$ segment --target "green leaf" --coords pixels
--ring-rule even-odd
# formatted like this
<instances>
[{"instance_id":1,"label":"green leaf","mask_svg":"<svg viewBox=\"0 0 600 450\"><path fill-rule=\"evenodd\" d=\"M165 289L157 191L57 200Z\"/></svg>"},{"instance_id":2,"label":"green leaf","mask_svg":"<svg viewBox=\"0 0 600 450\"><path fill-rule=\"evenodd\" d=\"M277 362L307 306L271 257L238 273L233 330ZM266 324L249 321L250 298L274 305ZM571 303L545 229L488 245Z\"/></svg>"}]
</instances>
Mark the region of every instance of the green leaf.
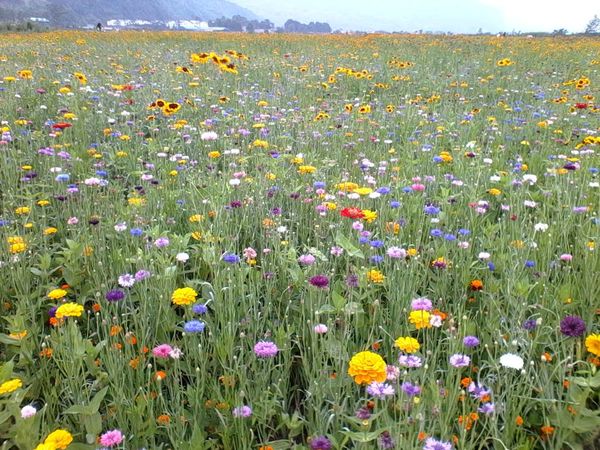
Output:
<instances>
[{"instance_id":1,"label":"green leaf","mask_svg":"<svg viewBox=\"0 0 600 450\"><path fill-rule=\"evenodd\" d=\"M357 247L345 236L338 232L335 239L336 244L343 248L349 256L353 257L357 257L361 259L365 259L363 252Z\"/></svg>"}]
</instances>

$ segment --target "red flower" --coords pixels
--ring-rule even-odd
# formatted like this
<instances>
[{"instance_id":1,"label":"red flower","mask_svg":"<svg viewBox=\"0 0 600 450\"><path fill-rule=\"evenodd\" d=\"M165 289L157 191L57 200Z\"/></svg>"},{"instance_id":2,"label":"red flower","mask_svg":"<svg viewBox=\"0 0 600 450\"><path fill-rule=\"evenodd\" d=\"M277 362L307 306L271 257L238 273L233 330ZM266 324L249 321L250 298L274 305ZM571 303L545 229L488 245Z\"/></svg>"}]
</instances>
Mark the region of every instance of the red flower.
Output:
<instances>
[{"instance_id":1,"label":"red flower","mask_svg":"<svg viewBox=\"0 0 600 450\"><path fill-rule=\"evenodd\" d=\"M576 103L575 106L575 108L580 109L587 109L588 105L587 103Z\"/></svg>"},{"instance_id":2,"label":"red flower","mask_svg":"<svg viewBox=\"0 0 600 450\"><path fill-rule=\"evenodd\" d=\"M64 122L60 122L53 124L52 127L54 129L65 130L63 129L68 128L72 126L72 124Z\"/></svg>"},{"instance_id":3,"label":"red flower","mask_svg":"<svg viewBox=\"0 0 600 450\"><path fill-rule=\"evenodd\" d=\"M345 208L341 210L340 215L343 217L347 217L353 219L361 219L365 216L364 215L361 209L356 207L352 207L348 208Z\"/></svg>"}]
</instances>

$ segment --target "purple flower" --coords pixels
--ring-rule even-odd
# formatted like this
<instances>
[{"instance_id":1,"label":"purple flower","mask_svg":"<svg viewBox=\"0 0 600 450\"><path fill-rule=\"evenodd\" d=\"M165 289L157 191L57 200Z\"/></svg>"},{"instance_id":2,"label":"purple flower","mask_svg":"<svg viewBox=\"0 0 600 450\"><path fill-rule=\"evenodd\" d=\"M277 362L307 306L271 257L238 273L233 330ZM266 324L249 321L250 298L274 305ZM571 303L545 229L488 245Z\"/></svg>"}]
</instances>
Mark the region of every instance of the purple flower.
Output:
<instances>
[{"instance_id":1,"label":"purple flower","mask_svg":"<svg viewBox=\"0 0 600 450\"><path fill-rule=\"evenodd\" d=\"M560 323L560 330L563 335L570 337L579 337L583 335L586 331L586 325L583 319L578 316L573 315L564 317Z\"/></svg>"},{"instance_id":2,"label":"purple flower","mask_svg":"<svg viewBox=\"0 0 600 450\"><path fill-rule=\"evenodd\" d=\"M456 368L465 367L467 367L470 363L470 357L466 355L459 354L455 354L451 356L450 355L449 361L452 366Z\"/></svg>"},{"instance_id":3,"label":"purple flower","mask_svg":"<svg viewBox=\"0 0 600 450\"><path fill-rule=\"evenodd\" d=\"M467 336L463 339L463 343L465 346L470 348L478 346L480 342L478 338L475 336Z\"/></svg>"},{"instance_id":4,"label":"purple flower","mask_svg":"<svg viewBox=\"0 0 600 450\"><path fill-rule=\"evenodd\" d=\"M411 382L403 382L401 386L402 391L410 397L416 396L420 394L421 393L421 389L418 385L410 383Z\"/></svg>"},{"instance_id":5,"label":"purple flower","mask_svg":"<svg viewBox=\"0 0 600 450\"><path fill-rule=\"evenodd\" d=\"M351 288L355 288L359 286L359 279L357 275L353 274L349 274L346 278L346 285Z\"/></svg>"},{"instance_id":6,"label":"purple flower","mask_svg":"<svg viewBox=\"0 0 600 450\"><path fill-rule=\"evenodd\" d=\"M329 439L325 436L318 436L313 438L310 442L310 446L311 450L329 450L333 447Z\"/></svg>"},{"instance_id":7,"label":"purple flower","mask_svg":"<svg viewBox=\"0 0 600 450\"><path fill-rule=\"evenodd\" d=\"M137 283L151 276L151 274L149 271L145 270L142 269L142 270L137 271L134 277Z\"/></svg>"},{"instance_id":8,"label":"purple flower","mask_svg":"<svg viewBox=\"0 0 600 450\"><path fill-rule=\"evenodd\" d=\"M328 287L329 283L329 280L327 276L323 275L315 275L309 279L309 283L314 286L318 288L324 289Z\"/></svg>"},{"instance_id":9,"label":"purple flower","mask_svg":"<svg viewBox=\"0 0 600 450\"><path fill-rule=\"evenodd\" d=\"M395 447L395 442L393 438L391 436L389 432L385 431L379 436L378 441L379 448L388 450L389 449L394 449Z\"/></svg>"},{"instance_id":10,"label":"purple flower","mask_svg":"<svg viewBox=\"0 0 600 450\"><path fill-rule=\"evenodd\" d=\"M168 246L170 242L168 238L166 237L160 237L155 240L154 245L158 248L163 248Z\"/></svg>"},{"instance_id":11,"label":"purple flower","mask_svg":"<svg viewBox=\"0 0 600 450\"><path fill-rule=\"evenodd\" d=\"M240 257L235 254L231 253L226 253L222 256L222 260L230 264L235 264L240 262Z\"/></svg>"},{"instance_id":12,"label":"purple flower","mask_svg":"<svg viewBox=\"0 0 600 450\"><path fill-rule=\"evenodd\" d=\"M125 297L125 293L123 291L119 290L111 290L106 293L105 297L107 301L112 302L116 302L121 300Z\"/></svg>"},{"instance_id":13,"label":"purple flower","mask_svg":"<svg viewBox=\"0 0 600 450\"><path fill-rule=\"evenodd\" d=\"M386 252L389 257L393 259L405 259L407 255L407 253L405 249L398 247L393 246L393 247L388 248L387 252Z\"/></svg>"},{"instance_id":14,"label":"purple flower","mask_svg":"<svg viewBox=\"0 0 600 450\"><path fill-rule=\"evenodd\" d=\"M451 443L437 440L433 438L427 438L424 445L423 450L452 450L453 447Z\"/></svg>"},{"instance_id":15,"label":"purple flower","mask_svg":"<svg viewBox=\"0 0 600 450\"><path fill-rule=\"evenodd\" d=\"M315 263L316 259L313 255L309 254L305 254L298 257L298 263L307 266L312 265Z\"/></svg>"},{"instance_id":16,"label":"purple flower","mask_svg":"<svg viewBox=\"0 0 600 450\"><path fill-rule=\"evenodd\" d=\"M203 315L207 313L208 309L206 305L201 303L197 303L192 306L192 309L193 313L201 315Z\"/></svg>"},{"instance_id":17,"label":"purple flower","mask_svg":"<svg viewBox=\"0 0 600 450\"><path fill-rule=\"evenodd\" d=\"M478 411L487 415L492 415L495 411L495 404L491 402L486 402L481 405L478 409Z\"/></svg>"},{"instance_id":18,"label":"purple flower","mask_svg":"<svg viewBox=\"0 0 600 450\"><path fill-rule=\"evenodd\" d=\"M422 366L422 361L420 357L413 355L405 355L403 354L399 356L398 363L401 366L411 368L417 368Z\"/></svg>"},{"instance_id":19,"label":"purple flower","mask_svg":"<svg viewBox=\"0 0 600 450\"><path fill-rule=\"evenodd\" d=\"M184 331L188 333L199 333L205 330L205 323L198 320L190 320L184 324Z\"/></svg>"},{"instance_id":20,"label":"purple flower","mask_svg":"<svg viewBox=\"0 0 600 450\"><path fill-rule=\"evenodd\" d=\"M422 297L414 299L411 302L411 309L414 310L421 310L430 311L432 308L432 303L429 299Z\"/></svg>"},{"instance_id":21,"label":"purple flower","mask_svg":"<svg viewBox=\"0 0 600 450\"><path fill-rule=\"evenodd\" d=\"M254 348L254 352L258 357L263 358L271 358L276 356L279 350L276 344L272 342L268 341L260 341L255 344Z\"/></svg>"},{"instance_id":22,"label":"purple flower","mask_svg":"<svg viewBox=\"0 0 600 450\"><path fill-rule=\"evenodd\" d=\"M118 284L122 287L131 287L135 284L135 280L134 276L128 273L120 276L119 276L118 280Z\"/></svg>"},{"instance_id":23,"label":"purple flower","mask_svg":"<svg viewBox=\"0 0 600 450\"><path fill-rule=\"evenodd\" d=\"M233 416L237 418L246 418L251 416L252 414L252 409L249 405L244 405L239 407L235 407L232 411Z\"/></svg>"},{"instance_id":24,"label":"purple flower","mask_svg":"<svg viewBox=\"0 0 600 450\"><path fill-rule=\"evenodd\" d=\"M371 411L366 407L360 407L355 414L356 417L361 420L368 420L371 416Z\"/></svg>"},{"instance_id":25,"label":"purple flower","mask_svg":"<svg viewBox=\"0 0 600 450\"><path fill-rule=\"evenodd\" d=\"M536 329L537 325L537 321L534 319L529 319L525 321L522 326L525 330L530 331L532 331Z\"/></svg>"},{"instance_id":26,"label":"purple flower","mask_svg":"<svg viewBox=\"0 0 600 450\"><path fill-rule=\"evenodd\" d=\"M394 396L395 392L394 388L388 383L373 382L366 388L366 392L370 395L374 397L382 400L390 396Z\"/></svg>"}]
</instances>

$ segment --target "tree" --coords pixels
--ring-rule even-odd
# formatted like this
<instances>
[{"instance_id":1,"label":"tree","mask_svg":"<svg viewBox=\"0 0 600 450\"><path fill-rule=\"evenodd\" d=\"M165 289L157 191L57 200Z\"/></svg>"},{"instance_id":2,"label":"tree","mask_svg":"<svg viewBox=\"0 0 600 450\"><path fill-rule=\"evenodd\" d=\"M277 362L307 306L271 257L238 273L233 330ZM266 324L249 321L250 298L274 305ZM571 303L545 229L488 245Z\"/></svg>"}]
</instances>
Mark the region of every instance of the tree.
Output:
<instances>
[{"instance_id":1,"label":"tree","mask_svg":"<svg viewBox=\"0 0 600 450\"><path fill-rule=\"evenodd\" d=\"M594 16L587 25L585 30L585 34L593 34L600 33L600 18L596 15L594 15Z\"/></svg>"}]
</instances>

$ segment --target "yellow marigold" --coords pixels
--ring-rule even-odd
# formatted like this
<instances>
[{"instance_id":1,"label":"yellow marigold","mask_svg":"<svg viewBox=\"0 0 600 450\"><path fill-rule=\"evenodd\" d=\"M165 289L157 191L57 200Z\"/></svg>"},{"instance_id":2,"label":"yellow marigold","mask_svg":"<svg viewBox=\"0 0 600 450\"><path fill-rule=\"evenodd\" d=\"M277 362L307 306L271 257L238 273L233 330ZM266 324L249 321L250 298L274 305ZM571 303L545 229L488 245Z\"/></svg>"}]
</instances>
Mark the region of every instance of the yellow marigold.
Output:
<instances>
[{"instance_id":1,"label":"yellow marigold","mask_svg":"<svg viewBox=\"0 0 600 450\"><path fill-rule=\"evenodd\" d=\"M9 250L10 254L16 254L25 252L27 248L26 244L22 242L19 243L11 244Z\"/></svg>"},{"instance_id":2,"label":"yellow marigold","mask_svg":"<svg viewBox=\"0 0 600 450\"><path fill-rule=\"evenodd\" d=\"M197 292L191 288L188 287L184 288L176 289L172 295L172 300L173 304L184 306L189 305L195 302L197 296Z\"/></svg>"},{"instance_id":3,"label":"yellow marigold","mask_svg":"<svg viewBox=\"0 0 600 450\"><path fill-rule=\"evenodd\" d=\"M53 445L55 449L65 450L69 445L73 440L72 434L67 431L62 429L58 429L53 432L45 439L44 444L48 444Z\"/></svg>"},{"instance_id":4,"label":"yellow marigold","mask_svg":"<svg viewBox=\"0 0 600 450\"><path fill-rule=\"evenodd\" d=\"M216 159L220 157L221 155L222 154L218 151L212 151L208 153L208 157L212 159Z\"/></svg>"},{"instance_id":5,"label":"yellow marigold","mask_svg":"<svg viewBox=\"0 0 600 450\"><path fill-rule=\"evenodd\" d=\"M360 384L369 384L375 381L377 382L381 382L385 381L387 377L386 370L386 363L380 355L369 351L364 351L356 354L352 357L349 363L348 374L354 378L355 383Z\"/></svg>"},{"instance_id":6,"label":"yellow marigold","mask_svg":"<svg viewBox=\"0 0 600 450\"><path fill-rule=\"evenodd\" d=\"M203 215L199 214L195 214L191 216L188 219L189 222L194 223L202 221L204 219Z\"/></svg>"},{"instance_id":7,"label":"yellow marigold","mask_svg":"<svg viewBox=\"0 0 600 450\"><path fill-rule=\"evenodd\" d=\"M20 215L24 215L29 213L30 212L30 208L26 206L22 206L15 209L15 214Z\"/></svg>"},{"instance_id":8,"label":"yellow marigold","mask_svg":"<svg viewBox=\"0 0 600 450\"><path fill-rule=\"evenodd\" d=\"M62 289L54 289L48 293L48 297L51 299L55 300L60 299L66 296L67 295L67 291Z\"/></svg>"},{"instance_id":9,"label":"yellow marigold","mask_svg":"<svg viewBox=\"0 0 600 450\"><path fill-rule=\"evenodd\" d=\"M46 206L50 204L50 201L48 200L39 200L37 203L38 206Z\"/></svg>"},{"instance_id":10,"label":"yellow marigold","mask_svg":"<svg viewBox=\"0 0 600 450\"><path fill-rule=\"evenodd\" d=\"M404 337L400 337L395 340L395 347L399 348L402 351L406 353L415 353L420 349L420 345L417 339L409 336Z\"/></svg>"},{"instance_id":11,"label":"yellow marigold","mask_svg":"<svg viewBox=\"0 0 600 450\"><path fill-rule=\"evenodd\" d=\"M298 173L303 174L311 174L315 172L317 170L316 167L308 165L302 165L298 167Z\"/></svg>"},{"instance_id":12,"label":"yellow marigold","mask_svg":"<svg viewBox=\"0 0 600 450\"><path fill-rule=\"evenodd\" d=\"M59 319L66 317L80 317L84 309L82 305L73 302L69 302L61 305L56 309L55 317Z\"/></svg>"},{"instance_id":13,"label":"yellow marigold","mask_svg":"<svg viewBox=\"0 0 600 450\"><path fill-rule=\"evenodd\" d=\"M49 227L45 229L44 228L43 235L45 235L46 236L54 234L58 231L58 229L54 227Z\"/></svg>"},{"instance_id":14,"label":"yellow marigold","mask_svg":"<svg viewBox=\"0 0 600 450\"><path fill-rule=\"evenodd\" d=\"M385 276L379 270L375 269L372 269L368 271L366 275L368 280L374 283L375 283L379 284L384 282Z\"/></svg>"},{"instance_id":15,"label":"yellow marigold","mask_svg":"<svg viewBox=\"0 0 600 450\"><path fill-rule=\"evenodd\" d=\"M132 197L128 199L128 204L134 206L143 206L146 202L146 200L144 198L140 197Z\"/></svg>"},{"instance_id":16,"label":"yellow marigold","mask_svg":"<svg viewBox=\"0 0 600 450\"><path fill-rule=\"evenodd\" d=\"M256 139L252 144L253 147L256 147L266 149L269 147L269 143L267 141Z\"/></svg>"},{"instance_id":17,"label":"yellow marigold","mask_svg":"<svg viewBox=\"0 0 600 450\"><path fill-rule=\"evenodd\" d=\"M0 385L0 395L10 393L22 387L22 382L19 378L15 378L10 380L9 380L1 384Z\"/></svg>"},{"instance_id":18,"label":"yellow marigold","mask_svg":"<svg viewBox=\"0 0 600 450\"><path fill-rule=\"evenodd\" d=\"M361 187L354 189L353 192L362 196L365 196L373 192L373 189L368 187Z\"/></svg>"},{"instance_id":19,"label":"yellow marigold","mask_svg":"<svg viewBox=\"0 0 600 450\"><path fill-rule=\"evenodd\" d=\"M24 243L24 241L23 237L19 236L9 236L7 239L8 244L19 244Z\"/></svg>"},{"instance_id":20,"label":"yellow marigold","mask_svg":"<svg viewBox=\"0 0 600 450\"><path fill-rule=\"evenodd\" d=\"M192 238L198 241L202 239L202 233L198 231L196 231L191 234L191 236Z\"/></svg>"},{"instance_id":21,"label":"yellow marigold","mask_svg":"<svg viewBox=\"0 0 600 450\"><path fill-rule=\"evenodd\" d=\"M416 310L410 312L409 317L409 323L414 324L417 329L426 328L431 328L430 318L431 314L427 311L423 310Z\"/></svg>"},{"instance_id":22,"label":"yellow marigold","mask_svg":"<svg viewBox=\"0 0 600 450\"><path fill-rule=\"evenodd\" d=\"M487 191L490 195L495 196L501 195L502 191L496 188L492 188Z\"/></svg>"},{"instance_id":23,"label":"yellow marigold","mask_svg":"<svg viewBox=\"0 0 600 450\"><path fill-rule=\"evenodd\" d=\"M363 212L363 219L369 223L373 222L377 217L377 213L378 212L366 209L361 211Z\"/></svg>"},{"instance_id":24,"label":"yellow marigold","mask_svg":"<svg viewBox=\"0 0 600 450\"><path fill-rule=\"evenodd\" d=\"M351 182L341 182L343 183L339 183L336 187L341 191L345 192L349 192L353 191L359 187L358 184Z\"/></svg>"},{"instance_id":25,"label":"yellow marigold","mask_svg":"<svg viewBox=\"0 0 600 450\"><path fill-rule=\"evenodd\" d=\"M600 334L592 334L586 337L585 343L587 351L597 356L600 356Z\"/></svg>"}]
</instances>

